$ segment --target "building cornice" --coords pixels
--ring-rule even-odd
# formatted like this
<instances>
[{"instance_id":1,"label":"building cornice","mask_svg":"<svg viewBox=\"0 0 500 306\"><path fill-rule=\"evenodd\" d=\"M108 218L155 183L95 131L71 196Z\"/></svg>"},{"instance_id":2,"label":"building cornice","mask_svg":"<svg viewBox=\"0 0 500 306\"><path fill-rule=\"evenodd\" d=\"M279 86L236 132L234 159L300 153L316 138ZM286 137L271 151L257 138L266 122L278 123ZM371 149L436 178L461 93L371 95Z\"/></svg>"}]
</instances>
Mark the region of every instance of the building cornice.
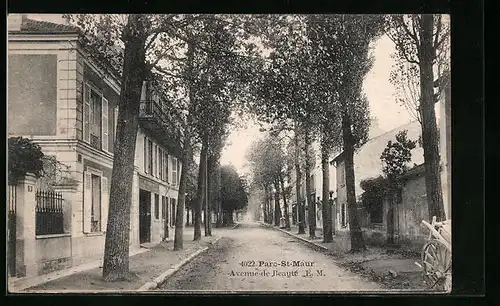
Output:
<instances>
[{"instance_id":1,"label":"building cornice","mask_svg":"<svg viewBox=\"0 0 500 306\"><path fill-rule=\"evenodd\" d=\"M90 67L94 73L95 73L110 87L119 95L121 90L121 86L119 82L114 78L109 76L110 73L108 73L104 72L104 69L99 68L97 64L88 56L87 57L87 53L80 45L77 49L78 54L82 57L84 63Z\"/></svg>"},{"instance_id":2,"label":"building cornice","mask_svg":"<svg viewBox=\"0 0 500 306\"><path fill-rule=\"evenodd\" d=\"M42 33L36 32L30 33L22 32L24 33L9 32L7 35L8 41L25 42L42 42L49 41L54 42L77 41L79 37L78 33Z\"/></svg>"}]
</instances>

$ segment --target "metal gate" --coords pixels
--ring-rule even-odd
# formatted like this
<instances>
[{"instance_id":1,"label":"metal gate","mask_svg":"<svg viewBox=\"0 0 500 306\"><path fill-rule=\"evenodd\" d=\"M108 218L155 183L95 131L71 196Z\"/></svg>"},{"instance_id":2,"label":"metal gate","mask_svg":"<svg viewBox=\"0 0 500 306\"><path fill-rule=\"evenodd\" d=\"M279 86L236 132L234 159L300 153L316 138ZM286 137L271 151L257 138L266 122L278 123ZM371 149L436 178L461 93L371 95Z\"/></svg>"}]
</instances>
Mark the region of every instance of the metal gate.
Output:
<instances>
[{"instance_id":1,"label":"metal gate","mask_svg":"<svg viewBox=\"0 0 500 306\"><path fill-rule=\"evenodd\" d=\"M7 253L8 270L9 276L16 276L16 185L9 185L8 188L8 236L7 249L8 255Z\"/></svg>"}]
</instances>

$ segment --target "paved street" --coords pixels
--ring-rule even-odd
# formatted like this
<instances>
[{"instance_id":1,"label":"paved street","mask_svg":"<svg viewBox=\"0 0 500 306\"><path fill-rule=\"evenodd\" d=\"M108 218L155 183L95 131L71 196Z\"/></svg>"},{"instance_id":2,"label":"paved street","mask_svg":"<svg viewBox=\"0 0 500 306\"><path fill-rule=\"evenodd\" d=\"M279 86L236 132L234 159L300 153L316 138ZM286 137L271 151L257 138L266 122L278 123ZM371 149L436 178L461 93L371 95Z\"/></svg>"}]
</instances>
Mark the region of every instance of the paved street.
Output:
<instances>
[{"instance_id":1,"label":"paved street","mask_svg":"<svg viewBox=\"0 0 500 306\"><path fill-rule=\"evenodd\" d=\"M378 291L382 290L377 284L368 282L360 277L337 266L332 257L310 248L297 240L278 231L253 223L243 223L235 230L227 232L221 240L204 254L185 266L170 278L159 290L167 291L182 290L267 291Z\"/></svg>"}]
</instances>

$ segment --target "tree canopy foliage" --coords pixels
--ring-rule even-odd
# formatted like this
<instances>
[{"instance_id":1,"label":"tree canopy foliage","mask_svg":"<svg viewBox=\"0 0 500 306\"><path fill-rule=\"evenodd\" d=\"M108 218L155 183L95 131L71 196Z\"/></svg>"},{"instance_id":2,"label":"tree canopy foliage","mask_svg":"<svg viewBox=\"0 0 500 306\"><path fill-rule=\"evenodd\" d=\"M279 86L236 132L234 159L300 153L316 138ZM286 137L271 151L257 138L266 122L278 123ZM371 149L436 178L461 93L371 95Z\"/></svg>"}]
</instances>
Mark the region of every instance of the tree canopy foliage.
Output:
<instances>
[{"instance_id":1,"label":"tree canopy foliage","mask_svg":"<svg viewBox=\"0 0 500 306\"><path fill-rule=\"evenodd\" d=\"M247 187L247 183L243 178L239 176L235 167L231 165L225 165L221 167L220 199L222 206L223 210L231 213L236 210L243 209L248 204Z\"/></svg>"},{"instance_id":2,"label":"tree canopy foliage","mask_svg":"<svg viewBox=\"0 0 500 306\"><path fill-rule=\"evenodd\" d=\"M383 163L383 167L382 171L390 181L395 182L399 176L407 172L408 168L408 163L411 162L412 154L411 152L416 146L417 141L415 140L408 139L407 134L407 130L402 130L395 136L396 142L389 140L385 149L381 154L380 158Z\"/></svg>"}]
</instances>

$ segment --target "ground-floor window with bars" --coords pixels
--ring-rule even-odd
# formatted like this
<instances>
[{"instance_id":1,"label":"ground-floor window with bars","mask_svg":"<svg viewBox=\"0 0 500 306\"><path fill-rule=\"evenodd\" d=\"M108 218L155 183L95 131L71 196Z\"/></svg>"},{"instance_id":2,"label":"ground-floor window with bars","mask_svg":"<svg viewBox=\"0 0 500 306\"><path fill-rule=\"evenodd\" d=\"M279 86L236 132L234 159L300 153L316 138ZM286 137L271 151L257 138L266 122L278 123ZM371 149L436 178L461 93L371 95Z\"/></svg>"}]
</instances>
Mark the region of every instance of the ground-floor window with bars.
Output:
<instances>
[{"instance_id":1,"label":"ground-floor window with bars","mask_svg":"<svg viewBox=\"0 0 500 306\"><path fill-rule=\"evenodd\" d=\"M36 199L36 235L60 234L64 233L63 202L63 198L61 193L49 191L37 190L35 195Z\"/></svg>"}]
</instances>

